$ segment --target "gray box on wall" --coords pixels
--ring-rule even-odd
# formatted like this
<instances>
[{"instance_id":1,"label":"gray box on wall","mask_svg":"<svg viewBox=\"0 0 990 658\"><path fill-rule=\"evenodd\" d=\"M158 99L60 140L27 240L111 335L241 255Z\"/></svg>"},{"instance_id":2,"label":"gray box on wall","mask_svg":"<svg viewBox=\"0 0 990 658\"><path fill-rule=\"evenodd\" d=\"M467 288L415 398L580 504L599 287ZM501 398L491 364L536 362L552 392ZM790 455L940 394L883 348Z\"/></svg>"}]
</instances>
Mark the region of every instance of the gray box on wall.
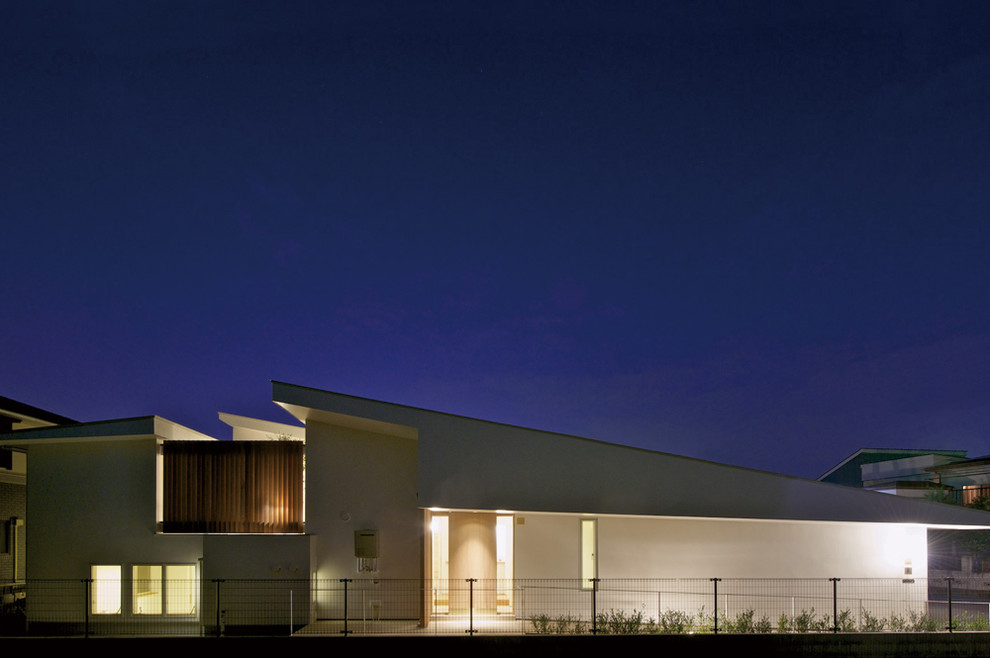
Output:
<instances>
[{"instance_id":1,"label":"gray box on wall","mask_svg":"<svg viewBox=\"0 0 990 658\"><path fill-rule=\"evenodd\" d=\"M359 530L354 532L355 558L375 559L379 557L379 535L377 530Z\"/></svg>"}]
</instances>

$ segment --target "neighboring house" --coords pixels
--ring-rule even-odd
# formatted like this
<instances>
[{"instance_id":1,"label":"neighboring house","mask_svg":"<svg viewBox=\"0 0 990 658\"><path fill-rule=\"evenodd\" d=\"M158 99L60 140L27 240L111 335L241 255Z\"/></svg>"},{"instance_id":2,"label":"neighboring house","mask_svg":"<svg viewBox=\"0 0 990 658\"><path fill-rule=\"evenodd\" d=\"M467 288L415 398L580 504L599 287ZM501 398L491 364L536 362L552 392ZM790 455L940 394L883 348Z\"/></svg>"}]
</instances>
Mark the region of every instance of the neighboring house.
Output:
<instances>
[{"instance_id":1,"label":"neighboring house","mask_svg":"<svg viewBox=\"0 0 990 658\"><path fill-rule=\"evenodd\" d=\"M467 599L447 584L475 578L499 584L477 593L473 609L528 618L537 613L532 600L517 600L514 582L559 578L581 590L593 588L592 579L697 578L888 578L904 584L905 600L926 601L928 528L944 526L990 528L990 513L921 500L896 498L819 482L274 382L272 399L305 427L223 415L237 440L223 443L155 416L21 431L0 435L0 445L26 450L30 456L28 578L94 579L90 614L144 619L157 615L177 624L203 624L211 589L200 585L215 578L304 582L309 589L294 608L293 623L339 618L341 601L320 584L360 578L409 583L411 595L381 595L373 614L430 621L432 613L456 614L467 610ZM42 619L49 604L43 593L29 595L28 618Z\"/></svg>"},{"instance_id":2,"label":"neighboring house","mask_svg":"<svg viewBox=\"0 0 990 658\"><path fill-rule=\"evenodd\" d=\"M13 602L14 592L23 584L25 577L25 550L26 484L27 456L23 450L9 447L0 447L0 595L4 604ZM15 430L45 427L76 422L71 419L0 395L0 434Z\"/></svg>"},{"instance_id":3,"label":"neighboring house","mask_svg":"<svg viewBox=\"0 0 990 658\"><path fill-rule=\"evenodd\" d=\"M965 450L864 449L851 455L818 478L822 481L907 497L929 498L967 505L974 503L979 498L990 497L990 457L967 459Z\"/></svg>"},{"instance_id":4,"label":"neighboring house","mask_svg":"<svg viewBox=\"0 0 990 658\"><path fill-rule=\"evenodd\" d=\"M819 481L866 489L882 493L922 498L931 493L944 490L945 486L941 484L931 467L947 464L966 459L966 450L942 450L865 448L857 451L819 477Z\"/></svg>"},{"instance_id":5,"label":"neighboring house","mask_svg":"<svg viewBox=\"0 0 990 658\"><path fill-rule=\"evenodd\" d=\"M924 498L957 505L972 505L990 496L990 457L967 459L964 450L861 449L826 472L819 480L903 497ZM941 581L946 578L967 579L975 574L990 571L990 540L955 529L940 529L929 534L929 571L932 579ZM990 592L986 585L971 582L966 586L972 591Z\"/></svg>"},{"instance_id":6,"label":"neighboring house","mask_svg":"<svg viewBox=\"0 0 990 658\"><path fill-rule=\"evenodd\" d=\"M967 459L933 465L925 469L934 475L936 482L953 493L953 501L966 505L974 504L980 499L990 498L990 457L985 457Z\"/></svg>"}]
</instances>

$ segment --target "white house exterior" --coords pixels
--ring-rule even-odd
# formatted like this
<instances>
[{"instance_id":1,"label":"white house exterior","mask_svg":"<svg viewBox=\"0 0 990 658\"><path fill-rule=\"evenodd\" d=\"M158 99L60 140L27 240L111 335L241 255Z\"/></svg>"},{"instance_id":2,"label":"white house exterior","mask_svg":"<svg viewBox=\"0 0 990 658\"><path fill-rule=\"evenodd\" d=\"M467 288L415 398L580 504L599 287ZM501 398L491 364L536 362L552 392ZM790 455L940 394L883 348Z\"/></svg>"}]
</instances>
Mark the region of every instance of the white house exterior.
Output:
<instances>
[{"instance_id":1,"label":"white house exterior","mask_svg":"<svg viewBox=\"0 0 990 658\"><path fill-rule=\"evenodd\" d=\"M580 591L594 588L592 579L770 579L887 578L903 583L905 606L924 605L929 527L990 528L990 514L552 433L523 428L274 382L272 398L304 427L223 415L238 441L305 440L305 506L302 532L169 532L162 455L169 443L216 440L157 417L34 429L0 435L0 445L14 446L28 453L28 528L27 571L29 579L94 579L111 593L105 610L94 601L90 613L144 620L157 615L177 624L209 625L211 580L248 578L306 585L291 611L293 625L341 616L341 598L325 594L322 584L362 578L406 584L374 600L374 615L419 619L425 626L436 613L451 615L466 611L466 598L451 584L473 579L498 584L479 591L474 610L525 618L539 614L535 597L523 594L536 580L561 579ZM628 606L656 615L668 604L656 591L652 595L629 594ZM42 621L55 601L41 593L29 595L28 618ZM281 504L273 499L262 501L267 511ZM187 593L175 583L193 580Z\"/></svg>"}]
</instances>

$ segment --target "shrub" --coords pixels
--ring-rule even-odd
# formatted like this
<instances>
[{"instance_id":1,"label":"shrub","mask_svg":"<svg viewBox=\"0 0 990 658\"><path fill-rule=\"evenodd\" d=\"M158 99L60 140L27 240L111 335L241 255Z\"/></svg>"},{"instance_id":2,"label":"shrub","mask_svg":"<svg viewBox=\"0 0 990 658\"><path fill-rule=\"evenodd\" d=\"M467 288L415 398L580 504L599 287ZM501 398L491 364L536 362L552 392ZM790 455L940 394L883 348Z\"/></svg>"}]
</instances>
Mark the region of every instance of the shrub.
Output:
<instances>
[{"instance_id":1,"label":"shrub","mask_svg":"<svg viewBox=\"0 0 990 658\"><path fill-rule=\"evenodd\" d=\"M692 616L680 611L674 610L667 610L660 614L657 624L657 629L659 633L674 634L683 634L691 631L694 620Z\"/></svg>"},{"instance_id":2,"label":"shrub","mask_svg":"<svg viewBox=\"0 0 990 658\"><path fill-rule=\"evenodd\" d=\"M863 618L862 631L867 632L881 632L885 630L887 623L886 619L873 616L868 610L863 610Z\"/></svg>"},{"instance_id":3,"label":"shrub","mask_svg":"<svg viewBox=\"0 0 990 658\"><path fill-rule=\"evenodd\" d=\"M544 614L542 615L532 617L530 621L533 626L534 632L540 634L550 634L552 629L550 617Z\"/></svg>"},{"instance_id":4,"label":"shrub","mask_svg":"<svg viewBox=\"0 0 990 658\"><path fill-rule=\"evenodd\" d=\"M793 624L794 631L800 633L806 633L812 630L815 630L815 611L813 607L810 611L802 610L800 614L794 617Z\"/></svg>"},{"instance_id":5,"label":"shrub","mask_svg":"<svg viewBox=\"0 0 990 658\"><path fill-rule=\"evenodd\" d=\"M909 611L910 623L910 630L917 632L934 632L939 630L939 621L935 618L927 614L920 614L913 611Z\"/></svg>"},{"instance_id":6,"label":"shrub","mask_svg":"<svg viewBox=\"0 0 990 658\"><path fill-rule=\"evenodd\" d=\"M837 621L836 625L841 632L852 632L856 630L856 624L852 617L852 612L848 609L844 609L838 613Z\"/></svg>"},{"instance_id":7,"label":"shrub","mask_svg":"<svg viewBox=\"0 0 990 658\"><path fill-rule=\"evenodd\" d=\"M778 619L777 626L777 633L787 633L792 631L793 627L792 623L790 619L786 613L781 613Z\"/></svg>"},{"instance_id":8,"label":"shrub","mask_svg":"<svg viewBox=\"0 0 990 658\"><path fill-rule=\"evenodd\" d=\"M568 615L559 617L555 620L553 629L556 634L567 634L571 632L571 625L573 620L571 616Z\"/></svg>"},{"instance_id":9,"label":"shrub","mask_svg":"<svg viewBox=\"0 0 990 658\"><path fill-rule=\"evenodd\" d=\"M910 630L904 618L897 615L892 612L889 621L889 629L894 632L902 632Z\"/></svg>"},{"instance_id":10,"label":"shrub","mask_svg":"<svg viewBox=\"0 0 990 658\"><path fill-rule=\"evenodd\" d=\"M739 633L755 633L754 620L755 611L751 608L739 613L734 620L725 620L724 624L726 632Z\"/></svg>"},{"instance_id":11,"label":"shrub","mask_svg":"<svg viewBox=\"0 0 990 658\"><path fill-rule=\"evenodd\" d=\"M639 611L634 610L628 615L623 611L614 609L598 615L597 620L598 633L606 634L627 635L638 634L642 632L643 620L643 613Z\"/></svg>"},{"instance_id":12,"label":"shrub","mask_svg":"<svg viewBox=\"0 0 990 658\"><path fill-rule=\"evenodd\" d=\"M816 632L825 632L832 631L833 625L827 615L819 618L813 618L811 624L811 631Z\"/></svg>"},{"instance_id":13,"label":"shrub","mask_svg":"<svg viewBox=\"0 0 990 658\"><path fill-rule=\"evenodd\" d=\"M578 618L567 615L551 619L547 614L535 616L530 619L534 632L540 634L583 634L586 630L585 622L583 622Z\"/></svg>"},{"instance_id":14,"label":"shrub","mask_svg":"<svg viewBox=\"0 0 990 658\"><path fill-rule=\"evenodd\" d=\"M705 606L701 606L695 619L694 633L703 634L712 632L713 630L715 619L713 614L706 613Z\"/></svg>"},{"instance_id":15,"label":"shrub","mask_svg":"<svg viewBox=\"0 0 990 658\"><path fill-rule=\"evenodd\" d=\"M953 627L958 630L973 631L979 631L983 632L990 631L990 621L982 617L968 613L964 613L953 619Z\"/></svg>"}]
</instances>

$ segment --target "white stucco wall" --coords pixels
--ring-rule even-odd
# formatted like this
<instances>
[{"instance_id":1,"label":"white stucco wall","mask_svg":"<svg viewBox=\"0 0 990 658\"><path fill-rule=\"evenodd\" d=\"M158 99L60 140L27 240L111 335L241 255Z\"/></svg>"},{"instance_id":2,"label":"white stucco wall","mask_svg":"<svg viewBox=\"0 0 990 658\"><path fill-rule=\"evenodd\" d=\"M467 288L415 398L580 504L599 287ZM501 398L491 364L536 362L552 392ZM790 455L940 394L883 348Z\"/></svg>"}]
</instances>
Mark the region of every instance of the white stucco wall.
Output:
<instances>
[{"instance_id":1,"label":"white stucco wall","mask_svg":"<svg viewBox=\"0 0 990 658\"><path fill-rule=\"evenodd\" d=\"M531 514L519 513L515 528L516 578L578 578L580 574L580 518L598 518L598 572L600 578L901 578L906 560L910 560L914 578L927 578L927 532L923 526L893 524L631 517L613 516L585 517L577 515Z\"/></svg>"},{"instance_id":2,"label":"white stucco wall","mask_svg":"<svg viewBox=\"0 0 990 658\"><path fill-rule=\"evenodd\" d=\"M28 477L27 572L29 579L65 579L74 583L91 576L91 565L121 565L124 578L122 616L128 616L130 608L129 569L136 564L197 564L202 554L202 536L156 534L156 465L157 443L154 438L35 445L31 447ZM58 618L83 619L82 598L68 603L61 601L65 590L35 586L29 590L28 618L42 618L51 613L48 606L55 606Z\"/></svg>"},{"instance_id":3,"label":"white stucco wall","mask_svg":"<svg viewBox=\"0 0 990 658\"><path fill-rule=\"evenodd\" d=\"M919 525L598 516L519 513L515 529L515 578L525 590L517 614L528 617L543 613L590 618L591 594L580 589L580 525L582 517L598 519L598 575L602 582L597 602L599 610L620 609L630 612L636 610L654 618L666 610L679 610L689 614L714 607L712 578L721 578L720 608L731 616L750 608L776 622L782 611L790 616L814 609L819 616L832 611L830 578L839 578L839 608L852 613L860 624L865 610L875 615L906 614L925 611L927 566L927 530ZM529 579L574 579L542 585ZM905 575L905 566L911 567L911 574Z\"/></svg>"},{"instance_id":4,"label":"white stucco wall","mask_svg":"<svg viewBox=\"0 0 990 658\"><path fill-rule=\"evenodd\" d=\"M313 555L314 537L306 535L207 535L203 537L204 549L202 579L204 583L202 607L205 612L204 621L208 627L215 623L215 605L218 589L215 579L222 579L219 588L224 625L228 627L236 626L299 627L313 621L315 612L311 605L311 584L310 571Z\"/></svg>"},{"instance_id":5,"label":"white stucco wall","mask_svg":"<svg viewBox=\"0 0 990 658\"><path fill-rule=\"evenodd\" d=\"M31 449L28 483L28 544L27 567L30 578L87 578L93 564L196 563L202 555L202 538L198 536L156 534L156 439L150 439L39 445Z\"/></svg>"},{"instance_id":6,"label":"white stucco wall","mask_svg":"<svg viewBox=\"0 0 990 658\"><path fill-rule=\"evenodd\" d=\"M318 579L360 578L365 577L418 579L422 577L422 551L423 523L416 492L417 444L415 440L312 422L307 423L306 532L316 536L316 567ZM367 529L378 530L380 551L376 573L358 574L354 548L354 532Z\"/></svg>"}]
</instances>

